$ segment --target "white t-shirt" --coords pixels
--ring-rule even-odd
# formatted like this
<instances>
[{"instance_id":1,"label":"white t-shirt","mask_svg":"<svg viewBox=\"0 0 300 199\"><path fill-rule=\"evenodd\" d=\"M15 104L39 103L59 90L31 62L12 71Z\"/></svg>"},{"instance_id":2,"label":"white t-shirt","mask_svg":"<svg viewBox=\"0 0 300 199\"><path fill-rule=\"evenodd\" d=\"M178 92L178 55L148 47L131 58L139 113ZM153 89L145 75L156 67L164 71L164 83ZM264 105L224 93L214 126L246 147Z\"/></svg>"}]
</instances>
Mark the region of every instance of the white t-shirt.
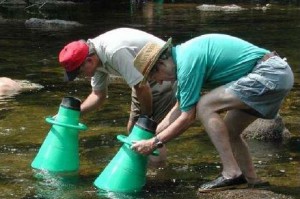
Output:
<instances>
[{"instance_id":1,"label":"white t-shirt","mask_svg":"<svg viewBox=\"0 0 300 199\"><path fill-rule=\"evenodd\" d=\"M107 32L98 36L98 37L88 40L88 42L92 43L96 50L98 56L101 60L103 66L99 67L94 75L91 80L91 85L94 90L103 90L107 89L109 77L109 73L110 74L118 76L122 76L129 86L132 87L137 84L143 79L143 75L135 68L133 62L135 57L139 51L143 48L146 43L150 42L157 43L162 45L166 42L148 33L139 30L128 28L119 28Z\"/></svg>"}]
</instances>

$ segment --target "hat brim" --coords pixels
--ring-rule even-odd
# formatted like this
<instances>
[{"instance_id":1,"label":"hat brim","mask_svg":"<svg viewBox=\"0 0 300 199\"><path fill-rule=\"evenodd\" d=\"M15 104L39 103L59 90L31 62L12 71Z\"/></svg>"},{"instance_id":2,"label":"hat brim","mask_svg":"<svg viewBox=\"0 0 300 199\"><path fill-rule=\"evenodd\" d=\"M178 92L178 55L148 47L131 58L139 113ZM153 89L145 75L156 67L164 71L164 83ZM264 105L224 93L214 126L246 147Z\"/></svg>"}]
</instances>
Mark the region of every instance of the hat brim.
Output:
<instances>
[{"instance_id":1,"label":"hat brim","mask_svg":"<svg viewBox=\"0 0 300 199\"><path fill-rule=\"evenodd\" d=\"M80 71L80 67L78 67L78 68L72 71L65 71L64 76L64 81L72 81L78 76Z\"/></svg>"},{"instance_id":2,"label":"hat brim","mask_svg":"<svg viewBox=\"0 0 300 199\"><path fill-rule=\"evenodd\" d=\"M165 50L169 48L172 44L172 38L169 38L167 41L162 47L159 51L153 58L151 61L151 62L148 66L144 71L143 75L144 77L142 81L141 80L140 85L145 85L146 83L150 72L159 58Z\"/></svg>"}]
</instances>

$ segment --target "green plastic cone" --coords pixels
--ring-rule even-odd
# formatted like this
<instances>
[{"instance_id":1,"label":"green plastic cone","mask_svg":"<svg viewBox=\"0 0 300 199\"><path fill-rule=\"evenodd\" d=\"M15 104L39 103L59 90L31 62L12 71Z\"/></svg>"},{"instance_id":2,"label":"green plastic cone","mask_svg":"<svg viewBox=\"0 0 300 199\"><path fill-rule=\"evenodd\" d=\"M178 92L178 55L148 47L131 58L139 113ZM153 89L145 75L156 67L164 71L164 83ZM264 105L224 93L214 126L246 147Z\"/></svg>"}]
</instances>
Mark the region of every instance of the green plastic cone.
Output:
<instances>
[{"instance_id":1,"label":"green plastic cone","mask_svg":"<svg viewBox=\"0 0 300 199\"><path fill-rule=\"evenodd\" d=\"M144 139L149 139L153 137L155 132L156 124L155 122L146 117L140 117L129 136L127 138L123 138L126 136L118 136L118 139L124 143L118 152L94 182L94 185L98 188L108 191L115 192L132 193L141 191L146 182L146 176L148 160L148 157L140 154L134 151L130 147L132 141L136 141Z\"/></svg>"},{"instance_id":2,"label":"green plastic cone","mask_svg":"<svg viewBox=\"0 0 300 199\"><path fill-rule=\"evenodd\" d=\"M79 168L79 149L78 144L79 130L85 130L88 128L79 122L80 110L80 100L76 98L70 97L65 97L61 104L57 115L54 120L52 117L45 118L47 123L53 124L51 128L36 156L31 165L34 169L45 170L53 172L77 172Z\"/></svg>"}]
</instances>

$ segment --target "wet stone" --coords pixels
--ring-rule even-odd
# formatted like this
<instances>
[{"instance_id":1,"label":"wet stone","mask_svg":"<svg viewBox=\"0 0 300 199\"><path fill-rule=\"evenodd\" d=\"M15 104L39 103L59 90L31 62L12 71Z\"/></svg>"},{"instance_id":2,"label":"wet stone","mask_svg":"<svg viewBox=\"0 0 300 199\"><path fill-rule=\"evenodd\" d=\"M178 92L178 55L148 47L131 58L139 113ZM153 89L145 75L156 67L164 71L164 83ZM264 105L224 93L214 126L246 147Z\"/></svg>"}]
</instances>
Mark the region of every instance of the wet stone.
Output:
<instances>
[{"instance_id":1,"label":"wet stone","mask_svg":"<svg viewBox=\"0 0 300 199\"><path fill-rule=\"evenodd\" d=\"M229 190L216 192L204 193L198 194L199 198L222 199L293 199L293 197L285 195L275 193L271 191L266 190L252 189L239 189L237 190Z\"/></svg>"},{"instance_id":2,"label":"wet stone","mask_svg":"<svg viewBox=\"0 0 300 199\"><path fill-rule=\"evenodd\" d=\"M256 120L246 128L242 134L243 137L247 139L254 139L266 141L277 141L290 139L291 135L289 131L285 126L283 119L280 115L276 118L271 120L262 119L258 119Z\"/></svg>"}]
</instances>

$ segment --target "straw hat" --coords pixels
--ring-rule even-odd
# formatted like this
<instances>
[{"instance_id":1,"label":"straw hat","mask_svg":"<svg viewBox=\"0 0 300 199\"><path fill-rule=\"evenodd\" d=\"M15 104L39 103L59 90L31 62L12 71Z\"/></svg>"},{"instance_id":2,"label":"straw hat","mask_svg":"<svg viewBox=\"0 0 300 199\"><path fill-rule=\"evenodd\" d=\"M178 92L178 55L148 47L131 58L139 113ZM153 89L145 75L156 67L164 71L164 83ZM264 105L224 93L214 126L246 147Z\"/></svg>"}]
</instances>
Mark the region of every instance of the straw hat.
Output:
<instances>
[{"instance_id":1,"label":"straw hat","mask_svg":"<svg viewBox=\"0 0 300 199\"><path fill-rule=\"evenodd\" d=\"M140 84L143 85L146 83L148 76L151 70L161 55L167 48L171 46L172 42L172 38L169 38L167 42L162 46L158 45L159 44L149 42L141 49L134 60L134 65L144 76L144 77Z\"/></svg>"}]
</instances>

